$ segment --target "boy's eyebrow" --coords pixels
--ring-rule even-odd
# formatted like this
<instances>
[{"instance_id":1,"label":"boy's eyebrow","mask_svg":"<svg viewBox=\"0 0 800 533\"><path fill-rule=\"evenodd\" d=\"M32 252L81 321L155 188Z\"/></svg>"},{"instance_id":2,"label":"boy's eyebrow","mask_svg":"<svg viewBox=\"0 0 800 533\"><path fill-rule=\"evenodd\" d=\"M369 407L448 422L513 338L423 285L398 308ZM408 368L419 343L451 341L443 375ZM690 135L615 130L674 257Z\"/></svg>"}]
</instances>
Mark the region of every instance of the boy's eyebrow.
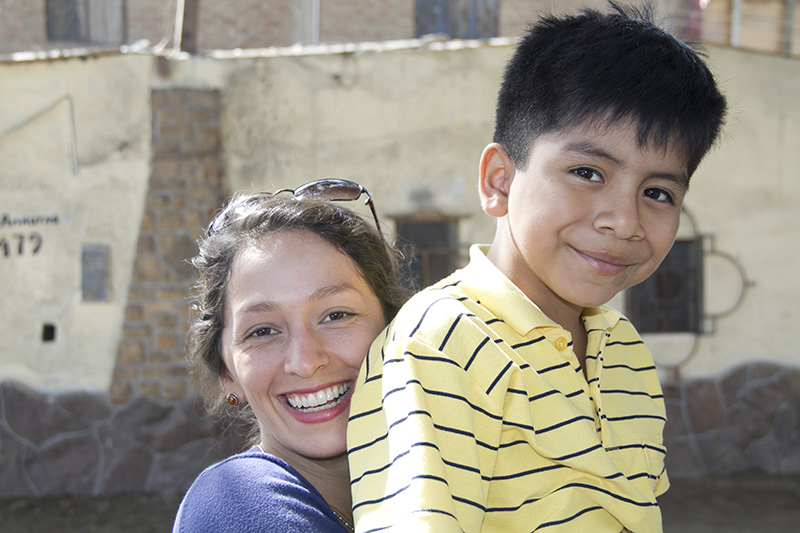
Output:
<instances>
[{"instance_id":1,"label":"boy's eyebrow","mask_svg":"<svg viewBox=\"0 0 800 533\"><path fill-rule=\"evenodd\" d=\"M617 165L621 165L623 162L604 149L591 141L576 141L567 144L563 150L566 153L572 153L606 159ZM653 176L673 181L680 185L684 188L688 188L689 182L688 176L683 172L677 174L670 172L655 172Z\"/></svg>"},{"instance_id":2,"label":"boy's eyebrow","mask_svg":"<svg viewBox=\"0 0 800 533\"><path fill-rule=\"evenodd\" d=\"M587 155L607 159L616 164L621 164L621 161L599 146L589 141L575 141L566 145L563 151L566 152L572 152L581 155Z\"/></svg>"}]
</instances>

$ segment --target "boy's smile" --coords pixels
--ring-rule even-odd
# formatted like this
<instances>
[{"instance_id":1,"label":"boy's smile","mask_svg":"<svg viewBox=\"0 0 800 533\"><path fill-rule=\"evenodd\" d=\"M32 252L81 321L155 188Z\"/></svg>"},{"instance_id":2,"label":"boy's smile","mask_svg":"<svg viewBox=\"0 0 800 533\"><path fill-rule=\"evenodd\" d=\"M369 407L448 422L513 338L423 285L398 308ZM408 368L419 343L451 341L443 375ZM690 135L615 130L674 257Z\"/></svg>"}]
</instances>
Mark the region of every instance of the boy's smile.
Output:
<instances>
[{"instance_id":1,"label":"boy's smile","mask_svg":"<svg viewBox=\"0 0 800 533\"><path fill-rule=\"evenodd\" d=\"M644 280L656 269L671 247L678 229L681 207L688 183L686 156L683 150L673 147L638 146L636 126L625 122L609 126L584 125L539 136L533 144L527 169L515 170L502 146L494 144L487 147L481 165L482 176L481 193L484 209L498 220L497 233L488 256L514 283L552 319L562 324L574 322L584 308L604 304L619 292Z\"/></svg>"}]
</instances>

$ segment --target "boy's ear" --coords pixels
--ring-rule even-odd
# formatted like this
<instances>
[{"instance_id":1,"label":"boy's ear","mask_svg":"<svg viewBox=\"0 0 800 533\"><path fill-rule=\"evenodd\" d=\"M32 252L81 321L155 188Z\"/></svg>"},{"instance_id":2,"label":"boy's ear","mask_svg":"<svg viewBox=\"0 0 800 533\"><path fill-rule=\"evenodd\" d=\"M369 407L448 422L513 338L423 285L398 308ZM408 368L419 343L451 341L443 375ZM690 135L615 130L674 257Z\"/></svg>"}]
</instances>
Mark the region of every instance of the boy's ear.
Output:
<instances>
[{"instance_id":1,"label":"boy's ear","mask_svg":"<svg viewBox=\"0 0 800 533\"><path fill-rule=\"evenodd\" d=\"M508 195L509 187L514 175L515 168L505 148L500 143L491 143L484 149L480 162L480 172L479 193L483 210L492 217L499 218L507 215L508 203Z\"/></svg>"}]
</instances>

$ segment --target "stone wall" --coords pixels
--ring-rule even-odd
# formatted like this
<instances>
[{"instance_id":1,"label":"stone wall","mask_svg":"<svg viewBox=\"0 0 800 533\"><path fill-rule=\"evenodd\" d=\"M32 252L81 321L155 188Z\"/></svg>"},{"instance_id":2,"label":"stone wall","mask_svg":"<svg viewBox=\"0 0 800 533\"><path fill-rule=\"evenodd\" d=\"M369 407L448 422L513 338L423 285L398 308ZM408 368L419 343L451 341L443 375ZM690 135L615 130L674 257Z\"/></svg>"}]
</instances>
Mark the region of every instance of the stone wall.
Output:
<instances>
[{"instance_id":1,"label":"stone wall","mask_svg":"<svg viewBox=\"0 0 800 533\"><path fill-rule=\"evenodd\" d=\"M101 494L131 492L171 493L184 491L202 468L246 446L241 436L228 434L204 415L196 398L190 395L180 401L168 402L145 395L134 395L123 403L113 402L104 394L70 393L46 396L19 384L8 382L0 384L0 498L62 494ZM751 472L785 476L800 474L800 369L756 363L737 368L717 378L692 380L664 386L669 418L665 434L668 470L671 477L720 476Z\"/></svg>"},{"instance_id":2,"label":"stone wall","mask_svg":"<svg viewBox=\"0 0 800 533\"><path fill-rule=\"evenodd\" d=\"M205 415L196 398L188 397L181 401L169 403L148 396L138 395L123 403L110 402L107 395L78 392L46 396L17 382L0 383L0 499L27 496L42 496L62 494L169 493L185 491L199 472L208 465L244 448L244 441L225 432Z\"/></svg>"},{"instance_id":3,"label":"stone wall","mask_svg":"<svg viewBox=\"0 0 800 533\"><path fill-rule=\"evenodd\" d=\"M665 440L668 451L667 466L671 476L725 476L746 472L757 472L775 475L800 475L800 369L765 363L755 362L736 368L720 377L690 380L681 383L665 384L664 389L668 415Z\"/></svg>"},{"instance_id":4,"label":"stone wall","mask_svg":"<svg viewBox=\"0 0 800 533\"><path fill-rule=\"evenodd\" d=\"M188 384L185 360L185 339L190 321L189 295L196 276L188 260L196 254L196 241L212 214L221 205L223 171L220 158L219 114L220 98L217 91L171 89L152 91L152 158L150 182L138 240L135 264L127 301L125 320L110 392L111 401L126 402L139 393L170 401L176 401L186 397Z\"/></svg>"}]
</instances>

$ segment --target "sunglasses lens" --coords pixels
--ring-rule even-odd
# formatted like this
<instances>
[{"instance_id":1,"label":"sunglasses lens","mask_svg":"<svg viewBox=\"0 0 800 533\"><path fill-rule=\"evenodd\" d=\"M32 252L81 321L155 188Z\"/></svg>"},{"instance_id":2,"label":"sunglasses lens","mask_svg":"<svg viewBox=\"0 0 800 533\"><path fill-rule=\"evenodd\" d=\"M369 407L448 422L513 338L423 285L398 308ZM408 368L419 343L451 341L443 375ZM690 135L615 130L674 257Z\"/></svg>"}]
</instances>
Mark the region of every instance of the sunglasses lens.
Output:
<instances>
[{"instance_id":1,"label":"sunglasses lens","mask_svg":"<svg viewBox=\"0 0 800 533\"><path fill-rule=\"evenodd\" d=\"M355 200L359 198L362 192L362 188L356 183L345 180L319 180L302 186L294 191L294 197L299 198L310 198L334 200Z\"/></svg>"},{"instance_id":2,"label":"sunglasses lens","mask_svg":"<svg viewBox=\"0 0 800 533\"><path fill-rule=\"evenodd\" d=\"M376 226L380 232L380 225L368 192L355 182L339 179L324 179L307 183L294 190L290 189L282 189L273 193L262 193L240 200L234 200L226 206L213 218L207 230L209 234L220 230L229 224L231 220L246 216L250 210L256 209L263 201L284 192L291 192L293 197L297 199L313 199L335 201L342 201L357 200L363 194L367 194L367 201L376 223Z\"/></svg>"}]
</instances>

